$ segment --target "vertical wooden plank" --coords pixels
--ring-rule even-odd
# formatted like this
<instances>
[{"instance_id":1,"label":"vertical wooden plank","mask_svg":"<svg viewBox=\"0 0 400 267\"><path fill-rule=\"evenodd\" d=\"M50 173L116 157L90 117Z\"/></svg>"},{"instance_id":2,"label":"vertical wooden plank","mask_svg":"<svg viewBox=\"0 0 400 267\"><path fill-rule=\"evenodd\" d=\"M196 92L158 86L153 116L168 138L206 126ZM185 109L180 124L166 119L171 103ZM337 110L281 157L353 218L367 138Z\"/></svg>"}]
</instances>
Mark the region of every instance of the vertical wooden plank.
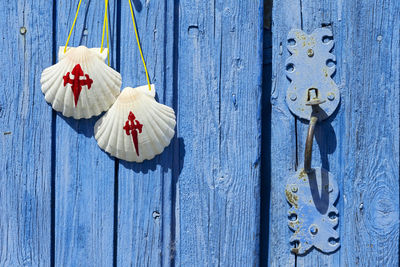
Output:
<instances>
[{"instance_id":1,"label":"vertical wooden plank","mask_svg":"<svg viewBox=\"0 0 400 267\"><path fill-rule=\"evenodd\" d=\"M171 238L171 189L173 169L172 165L174 156L178 151L179 140L173 140L171 145L165 149L163 153L152 160L138 164L119 161L118 184L118 224L117 241L118 246L117 265L122 266L154 266L169 265L171 260L170 255L171 248L170 244ZM144 55L149 72L151 82L155 84L156 92L156 97L160 103L173 107L173 98L174 92L173 85L173 23L174 5L173 1L146 1L132 0L138 30ZM136 87L147 83L145 73L137 45L129 7L129 0L122 0L121 5L121 73L123 77L123 86Z\"/></svg>"},{"instance_id":2,"label":"vertical wooden plank","mask_svg":"<svg viewBox=\"0 0 400 267\"><path fill-rule=\"evenodd\" d=\"M198 1L180 0L179 5L179 46L178 69L178 136L183 138L185 145L185 154L183 168L178 181L177 189L179 218L177 222L176 265L181 266L231 266L235 265L256 266L259 262L259 223L260 173L259 164L260 158L261 116L262 48L262 1Z\"/></svg>"},{"instance_id":3,"label":"vertical wooden plank","mask_svg":"<svg viewBox=\"0 0 400 267\"><path fill-rule=\"evenodd\" d=\"M398 49L391 50L392 47L398 47L399 41L398 35L399 29L398 24L399 4L380 4L367 1L362 3L353 3L330 1L302 1L303 28L307 31L312 31L315 27L327 26L333 29L335 41L334 53L337 57L336 82L341 85L342 101L339 112L328 121L320 124L316 134L317 146L314 152L314 164L325 168L337 175L341 191L341 197L339 201L340 217L341 248L337 253L326 255L314 250L304 257L298 257L297 263L301 265L335 266L342 265L362 265L397 266L399 262L398 255L399 232L398 216L399 198L397 190L399 186L398 176L399 170L399 111L398 76L399 56ZM305 139L307 125L301 124L298 131L301 141ZM388 112L388 116L382 117L382 112ZM304 146L298 150L303 151ZM383 94L381 88L385 88Z\"/></svg>"},{"instance_id":4,"label":"vertical wooden plank","mask_svg":"<svg viewBox=\"0 0 400 267\"><path fill-rule=\"evenodd\" d=\"M51 171L51 120L52 116L51 109L47 106L40 89L40 76L42 68L50 64L52 59L51 51L52 45L52 1L3 1L0 11L2 17L0 47L1 54L0 61L1 84L0 89L0 157L0 266L46 266L50 265Z\"/></svg>"},{"instance_id":5,"label":"vertical wooden plank","mask_svg":"<svg viewBox=\"0 0 400 267\"><path fill-rule=\"evenodd\" d=\"M343 120L344 110L341 104L337 111L328 119L317 124L315 135L315 144L313 147L313 159L312 166L321 167L328 170L334 174L337 180L340 190L339 200L337 206L339 210L339 224L342 225L343 212L342 205L343 176L340 164L341 160L344 155L341 152L342 147L338 147L339 139L344 139L346 138L341 130L341 124ZM321 1L305 0L301 0L301 23L303 31L309 34L316 28L325 27L329 27L333 32L335 44L332 53L336 56L337 62L342 62L342 54L341 49L343 45L343 25L337 22L337 5L336 1L328 0ZM297 262L298 266L340 266L340 248L337 252L330 254L325 254L313 248L306 256L297 256ZM297 139L298 137L297 149L299 156L299 161L300 167L303 167L304 161L304 153L309 121L297 120ZM342 75L342 69L340 65L337 65L337 69L333 78L340 88L342 95L343 102L343 89L340 83ZM339 234L341 229L339 225Z\"/></svg>"},{"instance_id":6,"label":"vertical wooden plank","mask_svg":"<svg viewBox=\"0 0 400 267\"><path fill-rule=\"evenodd\" d=\"M106 154L100 150L93 136L93 126L98 118L76 120L57 114L56 125L56 159L55 182L56 188L55 201L55 266L112 266L113 260L113 230L114 184L114 161ZM85 45L89 47L100 47L104 10L104 1L83 1L73 34L70 41L70 46ZM78 1L57 1L57 46L64 45L76 11ZM115 8L114 1L110 1L109 13L111 17L110 21L111 35L111 56L115 50ZM115 55L112 59L114 67Z\"/></svg>"},{"instance_id":7,"label":"vertical wooden plank","mask_svg":"<svg viewBox=\"0 0 400 267\"><path fill-rule=\"evenodd\" d=\"M340 168L343 173L343 211L341 227L342 238L341 265L380 266L399 266L399 123L399 76L400 56L399 52L400 12L400 2L395 0L389 1L371 1L355 2L343 1L341 8L341 24L344 31L342 38L342 61L338 69L342 71L343 95L344 129L338 133L338 144L342 145Z\"/></svg>"},{"instance_id":8,"label":"vertical wooden plank","mask_svg":"<svg viewBox=\"0 0 400 267\"><path fill-rule=\"evenodd\" d=\"M323 26L332 28L335 40L334 54L337 58L337 68L334 79L340 87L342 96L339 110L333 117L317 126L316 133L316 145L313 152L313 166L322 166L336 175L341 191L338 205L340 214L339 225L341 247L338 252L328 255L315 250L302 257L297 257L296 262L298 266L348 266L352 265L369 266L397 266L399 262L398 255L399 233L399 197L398 193L399 183L398 177L399 169L399 49L399 18L400 4L394 0L383 3L376 3L371 1L355 2L326 0L322 1L302 0L300 13L304 30L309 33L315 28ZM308 124L298 120L297 129L299 164L303 164L304 142ZM282 6L293 7L292 1L286 1ZM275 15L274 26L281 19Z\"/></svg>"},{"instance_id":9,"label":"vertical wooden plank","mask_svg":"<svg viewBox=\"0 0 400 267\"><path fill-rule=\"evenodd\" d=\"M272 46L272 82L271 103L272 107L271 118L271 186L270 209L269 250L268 254L270 266L295 266L295 256L290 253L290 247L289 240L291 233L287 224L287 214L288 206L284 192L287 178L295 173L297 166L297 153L296 146L297 142L296 135L296 123L294 118L288 109L285 100L286 90L289 84L289 82L285 75L285 60L289 56L286 48L287 40L287 34L291 28L301 28L301 23L300 2L297 0L288 0L283 2L274 2L272 19L273 21L272 33L273 31Z\"/></svg>"}]
</instances>

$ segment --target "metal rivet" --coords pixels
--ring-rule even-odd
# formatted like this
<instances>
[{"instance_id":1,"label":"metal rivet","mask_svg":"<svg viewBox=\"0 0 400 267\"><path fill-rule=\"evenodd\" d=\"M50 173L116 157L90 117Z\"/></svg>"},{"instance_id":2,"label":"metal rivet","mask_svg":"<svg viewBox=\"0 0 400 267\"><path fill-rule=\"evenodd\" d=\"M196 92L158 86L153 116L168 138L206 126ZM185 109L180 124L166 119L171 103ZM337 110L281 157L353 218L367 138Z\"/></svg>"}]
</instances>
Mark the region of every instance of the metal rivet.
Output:
<instances>
[{"instance_id":1,"label":"metal rivet","mask_svg":"<svg viewBox=\"0 0 400 267\"><path fill-rule=\"evenodd\" d=\"M318 227L315 225L311 225L310 230L311 234L316 235L318 232Z\"/></svg>"},{"instance_id":2,"label":"metal rivet","mask_svg":"<svg viewBox=\"0 0 400 267\"><path fill-rule=\"evenodd\" d=\"M21 27L20 29L20 33L23 35L25 35L27 31L25 27Z\"/></svg>"},{"instance_id":3,"label":"metal rivet","mask_svg":"<svg viewBox=\"0 0 400 267\"><path fill-rule=\"evenodd\" d=\"M291 190L294 194L295 193L298 191L298 188L295 186L292 186Z\"/></svg>"},{"instance_id":4,"label":"metal rivet","mask_svg":"<svg viewBox=\"0 0 400 267\"><path fill-rule=\"evenodd\" d=\"M378 42L382 41L383 37L380 35L377 36L377 41L380 41Z\"/></svg>"},{"instance_id":5,"label":"metal rivet","mask_svg":"<svg viewBox=\"0 0 400 267\"><path fill-rule=\"evenodd\" d=\"M83 31L83 35L86 36L88 35L88 30L86 29Z\"/></svg>"},{"instance_id":6,"label":"metal rivet","mask_svg":"<svg viewBox=\"0 0 400 267\"><path fill-rule=\"evenodd\" d=\"M152 215L153 217L153 219L158 219L160 217L160 213L158 211L154 211Z\"/></svg>"},{"instance_id":7,"label":"metal rivet","mask_svg":"<svg viewBox=\"0 0 400 267\"><path fill-rule=\"evenodd\" d=\"M333 93L329 93L327 97L329 99L327 100L333 101L335 98L335 94Z\"/></svg>"},{"instance_id":8,"label":"metal rivet","mask_svg":"<svg viewBox=\"0 0 400 267\"><path fill-rule=\"evenodd\" d=\"M362 202L359 206L359 209L362 210L363 208L363 204Z\"/></svg>"},{"instance_id":9,"label":"metal rivet","mask_svg":"<svg viewBox=\"0 0 400 267\"><path fill-rule=\"evenodd\" d=\"M290 95L290 99L293 101L295 101L297 98L296 93L295 95L294 93Z\"/></svg>"},{"instance_id":10,"label":"metal rivet","mask_svg":"<svg viewBox=\"0 0 400 267\"><path fill-rule=\"evenodd\" d=\"M314 55L314 51L312 49L308 49L307 51L307 55L310 57L313 57Z\"/></svg>"}]
</instances>

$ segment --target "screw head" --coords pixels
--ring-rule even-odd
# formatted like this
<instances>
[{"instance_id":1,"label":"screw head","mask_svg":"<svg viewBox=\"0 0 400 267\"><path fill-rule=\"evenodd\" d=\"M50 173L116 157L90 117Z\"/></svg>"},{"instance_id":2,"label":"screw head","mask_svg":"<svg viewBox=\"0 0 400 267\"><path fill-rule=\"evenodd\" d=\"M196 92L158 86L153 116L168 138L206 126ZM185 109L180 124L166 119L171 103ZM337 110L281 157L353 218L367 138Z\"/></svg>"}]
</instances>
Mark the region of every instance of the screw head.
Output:
<instances>
[{"instance_id":1,"label":"screw head","mask_svg":"<svg viewBox=\"0 0 400 267\"><path fill-rule=\"evenodd\" d=\"M314 56L314 52L311 48L307 50L307 54L309 57L313 57Z\"/></svg>"},{"instance_id":2,"label":"screw head","mask_svg":"<svg viewBox=\"0 0 400 267\"><path fill-rule=\"evenodd\" d=\"M311 225L310 228L310 232L312 235L316 235L318 232L318 227L315 225Z\"/></svg>"},{"instance_id":3,"label":"screw head","mask_svg":"<svg viewBox=\"0 0 400 267\"><path fill-rule=\"evenodd\" d=\"M335 98L335 94L333 93L329 93L327 97L329 101L333 101Z\"/></svg>"},{"instance_id":4,"label":"screw head","mask_svg":"<svg viewBox=\"0 0 400 267\"><path fill-rule=\"evenodd\" d=\"M21 27L20 30L21 35L25 35L27 31L25 27Z\"/></svg>"},{"instance_id":5,"label":"screw head","mask_svg":"<svg viewBox=\"0 0 400 267\"><path fill-rule=\"evenodd\" d=\"M295 193L298 191L298 187L296 186L292 186L291 190L294 194Z\"/></svg>"},{"instance_id":6,"label":"screw head","mask_svg":"<svg viewBox=\"0 0 400 267\"><path fill-rule=\"evenodd\" d=\"M153 211L152 215L153 217L153 219L158 219L160 217L160 213L157 211Z\"/></svg>"},{"instance_id":7,"label":"screw head","mask_svg":"<svg viewBox=\"0 0 400 267\"><path fill-rule=\"evenodd\" d=\"M290 96L290 99L293 101L295 101L297 98L296 94L292 93Z\"/></svg>"}]
</instances>

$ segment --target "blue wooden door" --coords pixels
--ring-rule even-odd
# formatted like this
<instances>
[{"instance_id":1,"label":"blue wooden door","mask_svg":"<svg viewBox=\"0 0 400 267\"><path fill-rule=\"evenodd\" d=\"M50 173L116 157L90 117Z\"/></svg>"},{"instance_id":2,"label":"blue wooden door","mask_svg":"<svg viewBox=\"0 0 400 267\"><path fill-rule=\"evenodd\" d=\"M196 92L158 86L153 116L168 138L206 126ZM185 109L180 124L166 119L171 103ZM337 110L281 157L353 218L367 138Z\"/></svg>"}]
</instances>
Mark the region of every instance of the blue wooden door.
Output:
<instances>
[{"instance_id":1,"label":"blue wooden door","mask_svg":"<svg viewBox=\"0 0 400 267\"><path fill-rule=\"evenodd\" d=\"M397 0L377 1L295 0L269 1L219 0L211 1L180 0L168 1L132 0L144 54L152 83L156 84L158 101L173 108L177 116L176 134L169 147L153 160L138 164L118 160L100 150L93 136L93 127L98 118L76 120L59 115L47 104L40 89L40 76L43 69L57 62L58 47L64 45L79 1L17 1L4 1L1 9L0 71L1 75L0 98L0 266L370 266L399 266L399 64L399 26L400 4ZM301 257L290 252L290 230L287 225L288 204L284 192L286 181L303 162L304 144L308 123L293 116L285 103L285 93L289 83L285 75L286 37L292 27L309 33L320 26L332 29L335 41L336 73L333 78L340 88L342 97L338 110L330 119L317 125L312 165L323 167L336 175L340 190L338 205L341 248L336 253L325 254L315 249ZM109 0L111 65L122 74L123 87L144 85L146 80L130 19L128 0ZM100 47L104 7L104 0L83 0L70 46Z\"/></svg>"},{"instance_id":2,"label":"blue wooden door","mask_svg":"<svg viewBox=\"0 0 400 267\"><path fill-rule=\"evenodd\" d=\"M0 13L2 19L0 48L1 52L0 121L1 132L0 229L0 266L206 266L259 265L260 193L260 157L262 58L262 1L152 1L132 0L140 36L152 83L156 84L158 101L174 108L177 115L176 135L171 144L161 155L152 160L139 164L120 161L109 156L98 147L93 135L93 126L98 118L77 120L65 117L53 111L45 101L40 89L40 76L43 69L57 62L58 47L64 45L79 1L19 1L3 1ZM146 80L137 48L130 16L128 0L109 1L110 26L111 64L123 76L123 87L143 85ZM69 45L76 46L100 47L104 5L102 0L84 0Z\"/></svg>"},{"instance_id":3,"label":"blue wooden door","mask_svg":"<svg viewBox=\"0 0 400 267\"><path fill-rule=\"evenodd\" d=\"M288 0L286 1L275 1L273 10L272 43L271 134L270 163L271 169L269 215L268 265L273 266L399 266L399 84L399 23L400 1L342 1ZM301 168L308 125L308 121L299 120L290 113L285 102L285 96L289 83L285 73L285 61L289 54L287 50L287 34L292 28L301 29L308 33L319 27L326 27L332 30L335 43L332 53L336 55L336 72L333 77L341 92L341 102L336 113L321 123L317 124L312 166L325 168L336 176L340 191L337 206L339 210L339 240L341 247L335 253L325 254L315 249L303 256L296 256L289 252L293 245L288 242L292 232L287 228L288 206L284 192L286 179L295 173L296 168Z\"/></svg>"}]
</instances>

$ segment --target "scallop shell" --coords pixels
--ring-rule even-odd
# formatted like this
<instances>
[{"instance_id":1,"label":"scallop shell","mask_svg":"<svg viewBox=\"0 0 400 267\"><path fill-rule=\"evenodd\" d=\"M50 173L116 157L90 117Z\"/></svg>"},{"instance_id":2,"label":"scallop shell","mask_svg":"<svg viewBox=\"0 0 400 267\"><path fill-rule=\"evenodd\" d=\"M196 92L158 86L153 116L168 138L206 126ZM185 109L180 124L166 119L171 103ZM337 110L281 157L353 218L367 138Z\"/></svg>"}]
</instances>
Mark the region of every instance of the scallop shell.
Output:
<instances>
[{"instance_id":1,"label":"scallop shell","mask_svg":"<svg viewBox=\"0 0 400 267\"><path fill-rule=\"evenodd\" d=\"M59 52L59 62L56 64L45 69L42 73L41 80L42 88L46 101L52 105L53 109L60 112L67 117L72 117L76 119L87 118L98 115L104 111L108 110L110 106L114 103L120 92L121 82L121 75L105 63L107 56L107 48L100 52L100 48L88 48L83 45L78 47L68 47L66 53L64 53L64 47L60 47Z\"/></svg>"},{"instance_id":2,"label":"scallop shell","mask_svg":"<svg viewBox=\"0 0 400 267\"><path fill-rule=\"evenodd\" d=\"M140 162L151 159L163 152L164 148L168 146L175 133L174 129L176 124L174 109L159 103L154 99L155 95L155 88L153 84L150 91L148 85L139 87L133 88L127 87L123 90L110 110L96 122L94 131L99 147L117 158L132 162Z\"/></svg>"}]
</instances>

